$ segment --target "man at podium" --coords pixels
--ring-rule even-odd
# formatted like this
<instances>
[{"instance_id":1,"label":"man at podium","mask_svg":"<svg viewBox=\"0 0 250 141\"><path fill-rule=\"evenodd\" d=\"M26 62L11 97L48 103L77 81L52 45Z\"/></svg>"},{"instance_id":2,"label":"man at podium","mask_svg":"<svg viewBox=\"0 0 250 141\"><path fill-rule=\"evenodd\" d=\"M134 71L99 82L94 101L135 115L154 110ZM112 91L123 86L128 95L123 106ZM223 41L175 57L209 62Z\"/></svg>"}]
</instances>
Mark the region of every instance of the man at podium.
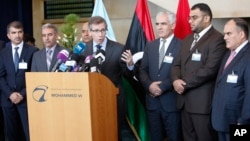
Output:
<instances>
[{"instance_id":1,"label":"man at podium","mask_svg":"<svg viewBox=\"0 0 250 141\"><path fill-rule=\"evenodd\" d=\"M106 53L101 55L105 56L104 57L103 62L95 64L91 64L90 68L91 67L97 66L99 70L98 72L99 72L106 76L112 81L115 86L119 88L119 94L117 97L118 122L118 140L120 141L121 139L121 129L125 122L125 95L122 89L121 83L121 79L123 72L127 69L126 67L126 63L124 63L121 59L121 55L123 51L124 47L123 45L117 42L111 40L106 37L106 32L108 29L106 21L102 17L98 16L95 16L90 18L89 23L89 27L90 33L93 39L93 41L87 43L85 51L81 54L84 56L87 56L95 54L98 55L98 50L102 50Z\"/></svg>"}]
</instances>

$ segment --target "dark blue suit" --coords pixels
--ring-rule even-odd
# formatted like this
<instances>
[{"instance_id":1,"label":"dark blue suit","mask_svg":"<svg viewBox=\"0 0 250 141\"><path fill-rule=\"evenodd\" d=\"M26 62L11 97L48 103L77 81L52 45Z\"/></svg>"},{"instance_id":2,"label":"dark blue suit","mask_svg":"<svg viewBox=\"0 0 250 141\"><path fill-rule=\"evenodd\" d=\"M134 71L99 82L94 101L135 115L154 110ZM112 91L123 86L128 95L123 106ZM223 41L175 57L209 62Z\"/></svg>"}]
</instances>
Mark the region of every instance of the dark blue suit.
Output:
<instances>
[{"instance_id":1,"label":"dark blue suit","mask_svg":"<svg viewBox=\"0 0 250 141\"><path fill-rule=\"evenodd\" d=\"M250 63L249 59L250 55L250 46L249 41L238 53L234 58L227 68L223 72L224 66L229 56L230 50L226 53L222 62L216 82L213 99L212 104L212 124L213 128L219 132L223 132L229 134L229 125L238 123L243 124L250 124ZM228 75L233 73L238 76L237 83L228 83L227 81Z\"/></svg>"},{"instance_id":2,"label":"dark blue suit","mask_svg":"<svg viewBox=\"0 0 250 141\"><path fill-rule=\"evenodd\" d=\"M27 69L18 69L16 73L13 61L12 48L11 44L9 44L1 51L0 58L0 80L1 96L1 100L4 116L6 132L8 140L9 141L20 141L21 139L20 134L25 134L26 138L26 140L29 140L28 121L27 108L26 93L25 72L26 72L30 71L31 67L31 63L32 57L34 52L38 50L37 48L28 45L24 43L23 46L22 51L19 58L19 62L23 61L27 63ZM13 104L9 98L12 92L18 92L22 95L24 99L18 104Z\"/></svg>"},{"instance_id":3,"label":"dark blue suit","mask_svg":"<svg viewBox=\"0 0 250 141\"><path fill-rule=\"evenodd\" d=\"M180 115L179 111L176 106L176 95L177 95L173 89L172 82L170 78L170 72L172 63L163 62L160 68L158 67L160 39L154 41L147 44L144 53L140 69L140 80L147 92L146 97L146 106L148 113L148 117L150 129L150 135L152 141L158 141L163 140L164 136L164 130L167 135L169 141L176 141L180 140L181 132L180 134L181 129L180 122ZM181 41L174 36L169 45L165 54L166 56L170 53L173 58L175 58L179 52L180 48ZM150 84L155 81L162 81L160 87L163 93L157 97L152 97L149 93L149 88ZM168 118L161 115L163 113L167 113ZM162 129L166 127L168 129ZM155 114L159 112L160 114Z\"/></svg>"}]
</instances>

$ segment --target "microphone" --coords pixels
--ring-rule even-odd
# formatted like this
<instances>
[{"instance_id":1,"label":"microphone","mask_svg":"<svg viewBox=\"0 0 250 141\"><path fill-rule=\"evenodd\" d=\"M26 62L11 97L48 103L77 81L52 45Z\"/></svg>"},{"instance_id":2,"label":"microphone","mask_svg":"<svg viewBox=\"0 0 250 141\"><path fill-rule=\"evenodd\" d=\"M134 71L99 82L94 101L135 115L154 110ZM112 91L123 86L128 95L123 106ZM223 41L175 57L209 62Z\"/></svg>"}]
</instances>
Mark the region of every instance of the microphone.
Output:
<instances>
[{"instance_id":1,"label":"microphone","mask_svg":"<svg viewBox=\"0 0 250 141\"><path fill-rule=\"evenodd\" d=\"M66 72L68 68L65 64L66 63L61 63L61 64L58 69L58 72Z\"/></svg>"},{"instance_id":2,"label":"microphone","mask_svg":"<svg viewBox=\"0 0 250 141\"><path fill-rule=\"evenodd\" d=\"M100 50L97 50L95 57L98 61L98 65L101 65L105 60L105 51L102 49L98 49Z\"/></svg>"},{"instance_id":3,"label":"microphone","mask_svg":"<svg viewBox=\"0 0 250 141\"><path fill-rule=\"evenodd\" d=\"M69 52L66 50L64 49L60 51L57 55L57 61L53 67L51 71L52 72L54 72L58 69L59 65L67 60L69 56Z\"/></svg>"},{"instance_id":4,"label":"microphone","mask_svg":"<svg viewBox=\"0 0 250 141\"><path fill-rule=\"evenodd\" d=\"M94 58L91 60L90 61L90 71L88 72L100 72L98 65L98 59Z\"/></svg>"},{"instance_id":5,"label":"microphone","mask_svg":"<svg viewBox=\"0 0 250 141\"><path fill-rule=\"evenodd\" d=\"M67 72L68 72L72 71L75 66L76 66L79 59L79 55L75 53L73 53L70 58L70 60L68 60L65 62L65 66L67 66L68 67Z\"/></svg>"},{"instance_id":6,"label":"microphone","mask_svg":"<svg viewBox=\"0 0 250 141\"><path fill-rule=\"evenodd\" d=\"M85 59L84 62L79 62L79 64L80 66L78 71L81 72L89 72L90 70L90 62L94 57L92 55L88 55Z\"/></svg>"},{"instance_id":7,"label":"microphone","mask_svg":"<svg viewBox=\"0 0 250 141\"><path fill-rule=\"evenodd\" d=\"M86 44L82 42L78 42L73 48L73 53L80 55L85 49L86 48Z\"/></svg>"},{"instance_id":8,"label":"microphone","mask_svg":"<svg viewBox=\"0 0 250 141\"><path fill-rule=\"evenodd\" d=\"M79 69L84 65L84 61L86 57L83 55L79 55L78 57L77 64L72 70L72 72L79 72L80 70Z\"/></svg>"}]
</instances>

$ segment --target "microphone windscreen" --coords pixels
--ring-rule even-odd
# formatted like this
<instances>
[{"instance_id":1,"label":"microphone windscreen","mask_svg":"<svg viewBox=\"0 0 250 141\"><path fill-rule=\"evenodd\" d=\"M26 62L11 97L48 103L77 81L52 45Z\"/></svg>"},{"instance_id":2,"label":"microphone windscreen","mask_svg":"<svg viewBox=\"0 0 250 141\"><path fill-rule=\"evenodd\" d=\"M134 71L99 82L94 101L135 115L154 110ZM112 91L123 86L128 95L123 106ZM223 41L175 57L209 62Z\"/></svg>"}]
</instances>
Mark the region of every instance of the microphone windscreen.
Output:
<instances>
[{"instance_id":1,"label":"microphone windscreen","mask_svg":"<svg viewBox=\"0 0 250 141\"><path fill-rule=\"evenodd\" d=\"M85 58L84 62L87 63L85 64L90 63L90 61L94 58L93 55L89 55Z\"/></svg>"},{"instance_id":2,"label":"microphone windscreen","mask_svg":"<svg viewBox=\"0 0 250 141\"><path fill-rule=\"evenodd\" d=\"M66 71L68 68L63 62L59 67L59 72L66 72Z\"/></svg>"},{"instance_id":3,"label":"microphone windscreen","mask_svg":"<svg viewBox=\"0 0 250 141\"><path fill-rule=\"evenodd\" d=\"M96 55L99 54L103 54L105 57L105 51L102 49L100 49L96 51Z\"/></svg>"},{"instance_id":4,"label":"microphone windscreen","mask_svg":"<svg viewBox=\"0 0 250 141\"><path fill-rule=\"evenodd\" d=\"M85 50L86 46L86 44L82 42L78 42L73 48L73 52L79 55L80 54Z\"/></svg>"},{"instance_id":5,"label":"microphone windscreen","mask_svg":"<svg viewBox=\"0 0 250 141\"><path fill-rule=\"evenodd\" d=\"M69 52L66 50L65 49L61 50L57 55L57 59L59 60L62 60L64 62L68 59L69 55Z\"/></svg>"},{"instance_id":6,"label":"microphone windscreen","mask_svg":"<svg viewBox=\"0 0 250 141\"><path fill-rule=\"evenodd\" d=\"M74 61L78 62L80 57L79 56L78 54L74 53L71 55L71 60L76 60Z\"/></svg>"},{"instance_id":7,"label":"microphone windscreen","mask_svg":"<svg viewBox=\"0 0 250 141\"><path fill-rule=\"evenodd\" d=\"M99 71L98 68L98 60L94 58L91 60L90 61L90 72L98 72Z\"/></svg>"}]
</instances>

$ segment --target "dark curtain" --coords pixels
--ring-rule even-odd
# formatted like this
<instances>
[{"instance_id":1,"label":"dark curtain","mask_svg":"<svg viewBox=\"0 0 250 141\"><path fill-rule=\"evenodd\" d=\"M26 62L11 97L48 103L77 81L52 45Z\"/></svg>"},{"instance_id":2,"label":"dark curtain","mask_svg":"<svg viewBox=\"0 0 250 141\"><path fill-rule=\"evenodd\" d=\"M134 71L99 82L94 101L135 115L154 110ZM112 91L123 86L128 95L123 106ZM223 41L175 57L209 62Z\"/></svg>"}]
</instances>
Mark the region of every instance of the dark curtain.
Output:
<instances>
[{"instance_id":1,"label":"dark curtain","mask_svg":"<svg viewBox=\"0 0 250 141\"><path fill-rule=\"evenodd\" d=\"M32 0L2 0L0 6L0 40L7 42L10 40L7 38L7 33L6 28L9 23L13 21L17 20L22 22L24 27L24 32L32 35L33 33L32 14Z\"/></svg>"}]
</instances>

